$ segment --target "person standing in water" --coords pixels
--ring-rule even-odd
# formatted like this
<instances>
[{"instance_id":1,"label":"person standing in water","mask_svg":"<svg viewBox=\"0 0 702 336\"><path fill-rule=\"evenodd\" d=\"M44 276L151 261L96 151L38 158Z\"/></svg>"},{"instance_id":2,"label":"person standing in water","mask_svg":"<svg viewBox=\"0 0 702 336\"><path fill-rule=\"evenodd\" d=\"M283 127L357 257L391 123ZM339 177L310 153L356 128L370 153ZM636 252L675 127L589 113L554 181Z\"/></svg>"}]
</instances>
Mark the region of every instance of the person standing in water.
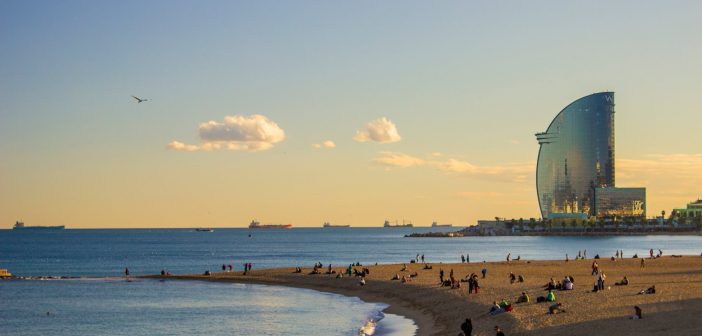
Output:
<instances>
[{"instance_id":1,"label":"person standing in water","mask_svg":"<svg viewBox=\"0 0 702 336\"><path fill-rule=\"evenodd\" d=\"M125 268L125 277L129 277L129 269L127 268Z\"/></svg>"}]
</instances>

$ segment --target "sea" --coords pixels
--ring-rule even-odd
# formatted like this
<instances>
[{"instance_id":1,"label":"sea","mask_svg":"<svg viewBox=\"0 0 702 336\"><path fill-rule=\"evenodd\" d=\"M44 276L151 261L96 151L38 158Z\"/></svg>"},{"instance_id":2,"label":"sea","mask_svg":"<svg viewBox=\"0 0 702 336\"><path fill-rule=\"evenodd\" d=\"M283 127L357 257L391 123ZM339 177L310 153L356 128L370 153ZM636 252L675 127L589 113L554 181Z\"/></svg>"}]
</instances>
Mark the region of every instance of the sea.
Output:
<instances>
[{"instance_id":1,"label":"sea","mask_svg":"<svg viewBox=\"0 0 702 336\"><path fill-rule=\"evenodd\" d=\"M223 229L215 228L214 232L198 232L192 229L71 229L59 231L26 231L0 230L0 266L19 276L40 276L73 277L65 280L0 280L0 335L241 335L363 335L361 328L369 335L413 335L417 328L411 319L382 312L388 306L381 302L363 302L359 298L289 287L190 281L133 279L127 282L123 277L125 267L133 275L158 274L162 270L177 274L221 271L222 264L232 264L235 270L242 270L244 263L253 263L253 269L299 266L308 269L316 262L341 268L356 262L363 264L408 263L420 254L430 263L461 262L461 255L468 256L471 263L505 260L507 254L526 260L565 259L567 253L570 259L586 249L588 258L599 254L603 259L622 249L626 257L648 255L650 248L667 254L699 255L702 251L702 236L526 237L405 238L406 234L415 232L452 231L458 228L305 228L283 229Z\"/></svg>"}]
</instances>

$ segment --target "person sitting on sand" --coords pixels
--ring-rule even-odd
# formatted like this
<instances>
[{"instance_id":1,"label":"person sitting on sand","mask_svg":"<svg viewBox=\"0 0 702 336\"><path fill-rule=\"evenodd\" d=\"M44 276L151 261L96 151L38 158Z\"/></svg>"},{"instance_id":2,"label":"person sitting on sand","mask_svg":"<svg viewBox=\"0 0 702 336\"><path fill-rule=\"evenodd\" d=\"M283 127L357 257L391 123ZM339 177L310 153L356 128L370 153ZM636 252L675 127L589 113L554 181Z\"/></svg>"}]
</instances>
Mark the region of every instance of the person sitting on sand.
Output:
<instances>
[{"instance_id":1,"label":"person sitting on sand","mask_svg":"<svg viewBox=\"0 0 702 336\"><path fill-rule=\"evenodd\" d=\"M547 301L549 302L553 302L556 301L556 297L554 292L552 291L554 290L549 290L547 297Z\"/></svg>"},{"instance_id":2,"label":"person sitting on sand","mask_svg":"<svg viewBox=\"0 0 702 336\"><path fill-rule=\"evenodd\" d=\"M570 279L566 277L563 282L562 289L565 290L573 290L573 284L570 280Z\"/></svg>"},{"instance_id":3,"label":"person sitting on sand","mask_svg":"<svg viewBox=\"0 0 702 336\"><path fill-rule=\"evenodd\" d=\"M516 277L511 271L509 275L510 283L510 284L514 284L515 280L516 282Z\"/></svg>"},{"instance_id":4,"label":"person sitting on sand","mask_svg":"<svg viewBox=\"0 0 702 336\"><path fill-rule=\"evenodd\" d=\"M400 280L400 278L399 274L396 273L392 278L391 280Z\"/></svg>"},{"instance_id":5,"label":"person sitting on sand","mask_svg":"<svg viewBox=\"0 0 702 336\"><path fill-rule=\"evenodd\" d=\"M530 298L527 292L522 292L521 296L517 299L516 303L528 303L530 302Z\"/></svg>"},{"instance_id":6,"label":"person sitting on sand","mask_svg":"<svg viewBox=\"0 0 702 336\"><path fill-rule=\"evenodd\" d=\"M550 280L547 284L543 286L546 290L551 290L556 289L556 285L557 287L555 280L552 278L550 278Z\"/></svg>"},{"instance_id":7,"label":"person sitting on sand","mask_svg":"<svg viewBox=\"0 0 702 336\"><path fill-rule=\"evenodd\" d=\"M518 278L518 282L523 283L525 280L523 276L521 275L519 275Z\"/></svg>"},{"instance_id":8,"label":"person sitting on sand","mask_svg":"<svg viewBox=\"0 0 702 336\"><path fill-rule=\"evenodd\" d=\"M293 272L296 273L301 273L302 271L300 267L296 267L295 271Z\"/></svg>"},{"instance_id":9,"label":"person sitting on sand","mask_svg":"<svg viewBox=\"0 0 702 336\"><path fill-rule=\"evenodd\" d=\"M403 266L401 270L400 271L402 272L407 271L407 267L406 264L403 264Z\"/></svg>"},{"instance_id":10,"label":"person sitting on sand","mask_svg":"<svg viewBox=\"0 0 702 336\"><path fill-rule=\"evenodd\" d=\"M490 315L494 315L493 316L504 312L504 309L499 305L497 301L494 301L492 306L489 312Z\"/></svg>"},{"instance_id":11,"label":"person sitting on sand","mask_svg":"<svg viewBox=\"0 0 702 336\"><path fill-rule=\"evenodd\" d=\"M637 320L642 319L642 311L640 307L638 306L634 306L635 311L635 315L630 318L633 320Z\"/></svg>"},{"instance_id":12,"label":"person sitting on sand","mask_svg":"<svg viewBox=\"0 0 702 336\"><path fill-rule=\"evenodd\" d=\"M521 256L519 254L518 257L514 260L516 261L520 261L521 260Z\"/></svg>"},{"instance_id":13,"label":"person sitting on sand","mask_svg":"<svg viewBox=\"0 0 702 336\"><path fill-rule=\"evenodd\" d=\"M643 290L638 294L654 294L656 293L656 289L654 284L653 286L652 286L645 290Z\"/></svg>"},{"instance_id":14,"label":"person sitting on sand","mask_svg":"<svg viewBox=\"0 0 702 336\"><path fill-rule=\"evenodd\" d=\"M418 272L414 271L416 272L410 274L409 277L412 278L416 277L418 276Z\"/></svg>"},{"instance_id":15,"label":"person sitting on sand","mask_svg":"<svg viewBox=\"0 0 702 336\"><path fill-rule=\"evenodd\" d=\"M551 305L548 310L549 310L548 314L553 314L564 313L565 311L566 310L562 309L562 303L557 303L552 305Z\"/></svg>"},{"instance_id":16,"label":"person sitting on sand","mask_svg":"<svg viewBox=\"0 0 702 336\"><path fill-rule=\"evenodd\" d=\"M406 275L403 275L401 279L401 283L405 283L409 281L410 281L407 277Z\"/></svg>"},{"instance_id":17,"label":"person sitting on sand","mask_svg":"<svg viewBox=\"0 0 702 336\"><path fill-rule=\"evenodd\" d=\"M338 272L336 278L338 279L343 278L343 272Z\"/></svg>"},{"instance_id":18,"label":"person sitting on sand","mask_svg":"<svg viewBox=\"0 0 702 336\"><path fill-rule=\"evenodd\" d=\"M622 280L620 282L616 282L615 285L616 286L627 286L629 283L629 281L627 277L625 275Z\"/></svg>"},{"instance_id":19,"label":"person sitting on sand","mask_svg":"<svg viewBox=\"0 0 702 336\"><path fill-rule=\"evenodd\" d=\"M427 270L431 270L432 268L433 267L427 264L425 264L424 269Z\"/></svg>"}]
</instances>

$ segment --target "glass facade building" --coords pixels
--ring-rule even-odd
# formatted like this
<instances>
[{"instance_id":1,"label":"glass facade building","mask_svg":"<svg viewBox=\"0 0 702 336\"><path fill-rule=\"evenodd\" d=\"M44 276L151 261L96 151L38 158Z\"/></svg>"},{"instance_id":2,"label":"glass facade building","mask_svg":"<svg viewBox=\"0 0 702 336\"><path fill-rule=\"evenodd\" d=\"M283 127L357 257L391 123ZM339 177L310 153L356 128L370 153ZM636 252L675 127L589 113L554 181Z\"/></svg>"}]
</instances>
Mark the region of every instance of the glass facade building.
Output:
<instances>
[{"instance_id":1,"label":"glass facade building","mask_svg":"<svg viewBox=\"0 0 702 336\"><path fill-rule=\"evenodd\" d=\"M629 217L646 217L646 192L645 188L617 188L607 187L605 188L595 188L595 202L594 215L598 217L620 218Z\"/></svg>"},{"instance_id":2,"label":"glass facade building","mask_svg":"<svg viewBox=\"0 0 702 336\"><path fill-rule=\"evenodd\" d=\"M580 98L564 108L553 120L545 132L536 134L540 147L537 164L536 179L538 199L543 218L550 218L549 214L563 214L567 213L595 215L595 189L600 188L615 187L615 173L614 92L600 92Z\"/></svg>"}]
</instances>

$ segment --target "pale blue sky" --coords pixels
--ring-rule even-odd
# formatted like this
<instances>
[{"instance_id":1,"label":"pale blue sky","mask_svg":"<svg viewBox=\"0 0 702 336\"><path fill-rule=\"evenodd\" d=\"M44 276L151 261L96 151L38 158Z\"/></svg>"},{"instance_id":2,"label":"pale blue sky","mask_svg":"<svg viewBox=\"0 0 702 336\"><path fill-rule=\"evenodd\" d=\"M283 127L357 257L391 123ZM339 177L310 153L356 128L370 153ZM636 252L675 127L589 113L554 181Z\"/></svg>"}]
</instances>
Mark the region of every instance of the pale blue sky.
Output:
<instances>
[{"instance_id":1,"label":"pale blue sky","mask_svg":"<svg viewBox=\"0 0 702 336\"><path fill-rule=\"evenodd\" d=\"M383 150L425 158L433 151L483 167L535 161L538 147L533 134L545 130L554 115L571 101L596 91L616 91L617 159L645 160L654 154L700 154L702 67L702 2L591 1L576 3L557 1L352 1L203 1L2 1L0 11L0 224L20 217L93 226L108 210L116 219L108 225L183 225L206 212L220 213L213 224L243 225L244 219L275 213L270 220L315 224L326 219L371 225L387 216L404 216L427 222L434 216L462 225L481 217L539 215L532 181L516 185L488 181L480 177L447 175L425 167L386 170L372 161ZM171 140L198 144L197 125L229 115L266 115L286 131L286 140L266 152L248 153L226 151L185 153L164 150ZM384 116L395 122L403 140L392 144L358 143L351 138L364 124ZM676 206L702 192L665 189L663 182L633 176L623 182L661 184L649 191L649 204L655 209ZM482 199L452 199L456 193L516 190L525 190L504 199L524 204L503 211L500 204L481 204ZM312 150L310 144L332 139L338 147L327 151ZM146 219L133 221L134 196L140 204L155 204L147 216L145 208L134 212ZM243 203L252 211L228 212L215 209ZM132 93L153 100L137 105L130 99ZM88 199L101 205L93 213L83 208ZM426 209L418 209L414 199L423 195ZM162 223L174 206L182 212ZM338 199L340 204L320 204L324 198ZM242 189L258 196L241 197ZM366 193L377 194L370 205ZM306 206L285 203L292 198Z\"/></svg>"}]
</instances>

